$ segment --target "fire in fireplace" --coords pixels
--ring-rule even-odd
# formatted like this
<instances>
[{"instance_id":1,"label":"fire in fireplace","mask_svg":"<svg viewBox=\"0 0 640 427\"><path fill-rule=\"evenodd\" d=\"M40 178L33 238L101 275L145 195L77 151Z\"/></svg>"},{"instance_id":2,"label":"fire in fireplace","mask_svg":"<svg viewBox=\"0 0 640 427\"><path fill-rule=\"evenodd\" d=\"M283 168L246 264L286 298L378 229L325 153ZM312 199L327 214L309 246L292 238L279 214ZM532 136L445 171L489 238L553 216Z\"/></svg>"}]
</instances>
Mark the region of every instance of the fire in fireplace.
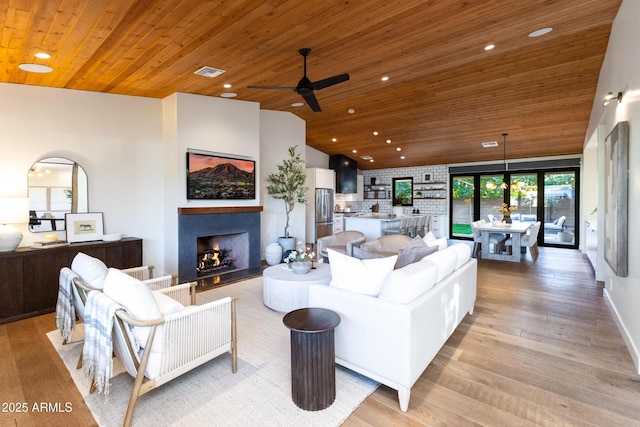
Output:
<instances>
[{"instance_id":1,"label":"fire in fireplace","mask_svg":"<svg viewBox=\"0 0 640 427\"><path fill-rule=\"evenodd\" d=\"M243 269L247 268L248 258L248 233L235 233L201 237L197 238L196 274L198 278L203 277L216 276L239 269Z\"/></svg>"},{"instance_id":2,"label":"fire in fireplace","mask_svg":"<svg viewBox=\"0 0 640 427\"><path fill-rule=\"evenodd\" d=\"M220 249L216 244L212 249L205 249L203 253L198 253L197 275L199 277L217 274L235 269L236 258L230 255L233 249L224 248Z\"/></svg>"}]
</instances>

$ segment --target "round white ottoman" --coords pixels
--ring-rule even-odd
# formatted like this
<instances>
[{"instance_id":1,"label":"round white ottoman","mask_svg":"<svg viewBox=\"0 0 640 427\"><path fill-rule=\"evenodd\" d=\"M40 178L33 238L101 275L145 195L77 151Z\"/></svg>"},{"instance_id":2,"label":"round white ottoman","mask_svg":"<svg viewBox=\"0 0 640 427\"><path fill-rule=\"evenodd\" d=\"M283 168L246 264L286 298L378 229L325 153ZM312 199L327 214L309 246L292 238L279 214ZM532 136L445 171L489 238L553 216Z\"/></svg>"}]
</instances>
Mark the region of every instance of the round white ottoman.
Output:
<instances>
[{"instance_id":1,"label":"round white ottoman","mask_svg":"<svg viewBox=\"0 0 640 427\"><path fill-rule=\"evenodd\" d=\"M328 285L331 280L331 273L329 264L313 262L315 268L306 274L299 275L290 270L286 269L285 264L274 265L265 269L263 273L263 299L264 305L276 311L283 313L287 313L299 308L303 308L308 306L308 287L313 284Z\"/></svg>"}]
</instances>

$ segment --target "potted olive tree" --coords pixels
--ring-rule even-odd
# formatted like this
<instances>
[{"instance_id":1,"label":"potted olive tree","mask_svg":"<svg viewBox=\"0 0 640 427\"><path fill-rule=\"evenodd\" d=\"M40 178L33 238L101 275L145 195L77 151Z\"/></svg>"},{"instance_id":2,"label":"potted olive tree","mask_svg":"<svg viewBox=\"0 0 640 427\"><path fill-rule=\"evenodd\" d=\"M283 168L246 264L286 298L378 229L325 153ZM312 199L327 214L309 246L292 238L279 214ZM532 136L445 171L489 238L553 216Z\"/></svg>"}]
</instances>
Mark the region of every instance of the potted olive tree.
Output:
<instances>
[{"instance_id":1,"label":"potted olive tree","mask_svg":"<svg viewBox=\"0 0 640 427\"><path fill-rule=\"evenodd\" d=\"M295 247L295 238L290 236L288 231L290 218L290 215L294 208L296 203L306 204L306 195L307 189L305 186L306 175L305 170L305 162L296 151L297 145L288 148L289 158L283 160L281 164L277 165L278 172L269 174L267 178L267 193L277 199L282 199L285 204L286 221L284 229L284 236L278 238L278 242L282 246L285 258Z\"/></svg>"}]
</instances>

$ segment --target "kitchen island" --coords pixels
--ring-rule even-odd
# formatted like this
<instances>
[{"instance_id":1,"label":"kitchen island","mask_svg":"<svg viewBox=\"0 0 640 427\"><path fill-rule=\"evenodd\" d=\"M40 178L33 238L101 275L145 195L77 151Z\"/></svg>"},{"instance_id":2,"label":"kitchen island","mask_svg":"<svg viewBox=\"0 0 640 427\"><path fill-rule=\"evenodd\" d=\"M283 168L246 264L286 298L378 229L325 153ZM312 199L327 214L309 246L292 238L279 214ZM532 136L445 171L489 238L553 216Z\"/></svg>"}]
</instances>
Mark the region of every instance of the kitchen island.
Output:
<instances>
[{"instance_id":1,"label":"kitchen island","mask_svg":"<svg viewBox=\"0 0 640 427\"><path fill-rule=\"evenodd\" d=\"M400 218L392 214L365 214L361 215L348 217L344 218L345 224L345 231L350 230L361 231L366 237L367 241L375 240L383 235L385 229L392 228L399 228Z\"/></svg>"}]
</instances>

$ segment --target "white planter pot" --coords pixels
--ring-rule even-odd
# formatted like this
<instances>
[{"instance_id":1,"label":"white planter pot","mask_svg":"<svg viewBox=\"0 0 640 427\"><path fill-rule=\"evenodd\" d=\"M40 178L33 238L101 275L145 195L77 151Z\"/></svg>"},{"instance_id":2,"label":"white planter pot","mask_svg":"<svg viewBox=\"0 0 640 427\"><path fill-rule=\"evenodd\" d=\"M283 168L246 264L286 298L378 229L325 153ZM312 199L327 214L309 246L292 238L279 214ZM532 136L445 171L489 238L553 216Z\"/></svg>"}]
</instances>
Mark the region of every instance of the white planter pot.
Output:
<instances>
[{"instance_id":1,"label":"white planter pot","mask_svg":"<svg viewBox=\"0 0 640 427\"><path fill-rule=\"evenodd\" d=\"M283 251L282 247L277 243L272 243L267 245L265 249L265 258L266 262L270 265L275 265L281 263L282 259Z\"/></svg>"},{"instance_id":2,"label":"white planter pot","mask_svg":"<svg viewBox=\"0 0 640 427\"><path fill-rule=\"evenodd\" d=\"M284 257L288 256L290 252L294 250L295 248L296 241L294 237L278 237L278 242L282 248L283 252L283 257Z\"/></svg>"}]
</instances>

